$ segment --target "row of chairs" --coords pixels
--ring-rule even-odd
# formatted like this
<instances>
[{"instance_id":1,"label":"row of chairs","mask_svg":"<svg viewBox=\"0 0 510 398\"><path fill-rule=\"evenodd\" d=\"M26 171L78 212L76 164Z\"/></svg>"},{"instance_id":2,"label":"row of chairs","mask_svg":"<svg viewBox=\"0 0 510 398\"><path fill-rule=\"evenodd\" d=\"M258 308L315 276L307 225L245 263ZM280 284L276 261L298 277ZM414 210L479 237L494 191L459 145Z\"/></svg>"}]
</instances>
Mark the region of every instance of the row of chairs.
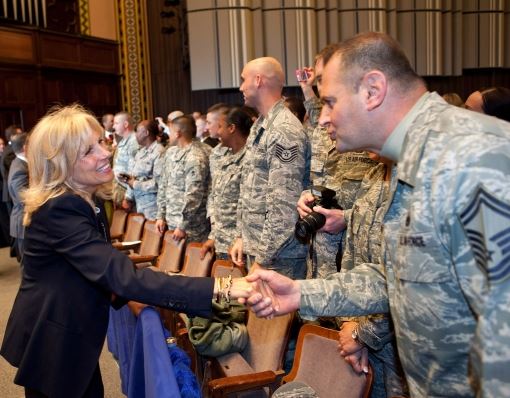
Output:
<instances>
[{"instance_id":1,"label":"row of chairs","mask_svg":"<svg viewBox=\"0 0 510 398\"><path fill-rule=\"evenodd\" d=\"M284 377L283 362L294 314L274 318L270 320L260 319L249 312L247 322L249 341L247 346L242 352L229 354L214 358L203 358L196 353L188 337L183 315L161 308L160 313L165 326L176 338L178 343L192 358L192 367L200 381L205 381L204 395L212 397L269 397L282 383L297 380L307 383L317 391L320 397L368 397L371 383L371 375L356 375L337 352L337 331L332 330L313 325L305 325L300 330L293 367L289 375ZM138 267L153 265L161 271L171 274L190 276L225 276L232 272L234 277L244 275L244 270L233 265L230 261L220 260L213 261L211 254L200 260L201 243L192 242L185 245L184 241L176 242L171 237L173 231L167 231L162 238L155 227L155 221L146 221L141 213L128 214L122 210L115 210L110 230L110 234L115 246L122 250L131 249L129 256Z\"/></svg>"}]
</instances>

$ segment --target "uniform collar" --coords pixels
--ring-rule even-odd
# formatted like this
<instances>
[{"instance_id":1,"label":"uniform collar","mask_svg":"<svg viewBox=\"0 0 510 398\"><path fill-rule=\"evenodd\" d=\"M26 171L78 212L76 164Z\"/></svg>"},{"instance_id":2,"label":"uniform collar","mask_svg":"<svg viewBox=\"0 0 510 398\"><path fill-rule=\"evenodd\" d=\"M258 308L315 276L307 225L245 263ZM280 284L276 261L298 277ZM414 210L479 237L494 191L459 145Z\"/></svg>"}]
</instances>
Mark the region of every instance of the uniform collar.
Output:
<instances>
[{"instance_id":1,"label":"uniform collar","mask_svg":"<svg viewBox=\"0 0 510 398\"><path fill-rule=\"evenodd\" d=\"M412 123L415 119L420 111L423 104L429 97L432 93L426 92L419 99L392 132L385 142L379 155L397 162L401 159L402 151L407 134Z\"/></svg>"}]
</instances>

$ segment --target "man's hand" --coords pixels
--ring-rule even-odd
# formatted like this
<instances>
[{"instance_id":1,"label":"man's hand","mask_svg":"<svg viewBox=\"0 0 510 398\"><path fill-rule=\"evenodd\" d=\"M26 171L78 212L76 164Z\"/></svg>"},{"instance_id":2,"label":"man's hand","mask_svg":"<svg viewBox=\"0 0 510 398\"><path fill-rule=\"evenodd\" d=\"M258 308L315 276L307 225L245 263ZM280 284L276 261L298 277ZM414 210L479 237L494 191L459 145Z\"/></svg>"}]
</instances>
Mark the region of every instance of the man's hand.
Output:
<instances>
[{"instance_id":1,"label":"man's hand","mask_svg":"<svg viewBox=\"0 0 510 398\"><path fill-rule=\"evenodd\" d=\"M344 211L337 209L326 209L320 206L315 206L312 210L316 212L322 214L326 217L325 225L318 231L327 232L333 234L337 234L345 229L346 225L344 215Z\"/></svg>"},{"instance_id":2,"label":"man's hand","mask_svg":"<svg viewBox=\"0 0 510 398\"><path fill-rule=\"evenodd\" d=\"M309 191L305 191L301 194L300 198L297 203L297 210L299 214L300 218L303 218L312 212L312 208L310 207L314 201L314 197Z\"/></svg>"},{"instance_id":3,"label":"man's hand","mask_svg":"<svg viewBox=\"0 0 510 398\"><path fill-rule=\"evenodd\" d=\"M352 321L346 321L348 322L343 322L339 332L339 341L338 346L340 351L340 355L344 356L344 357L355 353L359 351L363 348L362 344L356 340L352 339L353 332L359 323Z\"/></svg>"},{"instance_id":4,"label":"man's hand","mask_svg":"<svg viewBox=\"0 0 510 398\"><path fill-rule=\"evenodd\" d=\"M173 240L178 241L179 241L186 238L186 232L183 230L179 228L176 228L173 233L172 238Z\"/></svg>"},{"instance_id":5,"label":"man's hand","mask_svg":"<svg viewBox=\"0 0 510 398\"><path fill-rule=\"evenodd\" d=\"M214 242L216 242L212 239L209 239L205 242L204 242L200 251L200 258L203 260L207 252L209 252L209 251L214 255L215 248L214 247Z\"/></svg>"},{"instance_id":6,"label":"man's hand","mask_svg":"<svg viewBox=\"0 0 510 398\"><path fill-rule=\"evenodd\" d=\"M123 199L122 202L121 207L128 212L131 211L133 204L134 203L126 199Z\"/></svg>"},{"instance_id":7,"label":"man's hand","mask_svg":"<svg viewBox=\"0 0 510 398\"><path fill-rule=\"evenodd\" d=\"M264 269L264 267L262 267L259 263L255 262L252 264L251 265L249 270L249 274L250 274L259 269Z\"/></svg>"},{"instance_id":8,"label":"man's hand","mask_svg":"<svg viewBox=\"0 0 510 398\"><path fill-rule=\"evenodd\" d=\"M309 100L311 98L316 97L315 93L313 90L313 85L315 78L315 72L313 68L309 67L304 67L306 68L301 68L306 72L308 77L306 80L298 81L299 84L303 92L303 93L305 100Z\"/></svg>"},{"instance_id":9,"label":"man's hand","mask_svg":"<svg viewBox=\"0 0 510 398\"><path fill-rule=\"evenodd\" d=\"M270 318L275 315L281 315L289 313L299 309L300 299L301 294L299 282L293 280L274 271L258 269L246 277L247 282L258 283L257 291L245 301L241 302L249 305L251 310L259 317Z\"/></svg>"},{"instance_id":10,"label":"man's hand","mask_svg":"<svg viewBox=\"0 0 510 398\"><path fill-rule=\"evenodd\" d=\"M360 373L368 373L368 367L369 363L368 358L368 350L365 346L361 350L353 354L349 355L344 358L352 367L355 372Z\"/></svg>"},{"instance_id":11,"label":"man's hand","mask_svg":"<svg viewBox=\"0 0 510 398\"><path fill-rule=\"evenodd\" d=\"M166 226L166 222L164 220L160 219L159 218L156 222L156 225L155 225L160 234L163 234L165 232Z\"/></svg>"},{"instance_id":12,"label":"man's hand","mask_svg":"<svg viewBox=\"0 0 510 398\"><path fill-rule=\"evenodd\" d=\"M243 245L242 238L236 238L233 245L230 250L230 255L232 260L235 265L240 266L244 266L243 251Z\"/></svg>"}]
</instances>

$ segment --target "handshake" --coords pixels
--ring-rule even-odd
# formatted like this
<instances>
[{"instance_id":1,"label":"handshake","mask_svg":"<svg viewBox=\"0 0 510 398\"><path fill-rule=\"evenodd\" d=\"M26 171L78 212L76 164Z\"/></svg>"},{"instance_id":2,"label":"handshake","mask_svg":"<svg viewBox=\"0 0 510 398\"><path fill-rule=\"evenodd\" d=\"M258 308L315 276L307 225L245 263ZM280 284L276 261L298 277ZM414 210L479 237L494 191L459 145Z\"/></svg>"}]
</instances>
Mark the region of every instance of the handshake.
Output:
<instances>
[{"instance_id":1,"label":"handshake","mask_svg":"<svg viewBox=\"0 0 510 398\"><path fill-rule=\"evenodd\" d=\"M258 317L270 319L278 315L283 315L299 309L301 295L299 281L293 280L274 271L258 268L246 277L242 278L234 279L231 289L230 297L236 299L242 304L246 304Z\"/></svg>"}]
</instances>

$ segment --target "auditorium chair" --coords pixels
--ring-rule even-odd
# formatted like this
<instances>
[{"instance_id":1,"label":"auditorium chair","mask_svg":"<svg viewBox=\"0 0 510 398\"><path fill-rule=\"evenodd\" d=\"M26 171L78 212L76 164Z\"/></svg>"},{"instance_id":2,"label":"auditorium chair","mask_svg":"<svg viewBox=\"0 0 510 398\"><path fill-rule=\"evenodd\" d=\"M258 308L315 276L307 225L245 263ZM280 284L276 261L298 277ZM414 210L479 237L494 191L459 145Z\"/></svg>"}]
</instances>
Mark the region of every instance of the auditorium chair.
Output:
<instances>
[{"instance_id":1,"label":"auditorium chair","mask_svg":"<svg viewBox=\"0 0 510 398\"><path fill-rule=\"evenodd\" d=\"M236 265L230 260L215 260L213 264L211 272L211 276L216 277L225 277L231 274L233 278L242 277L246 275L245 267L240 267Z\"/></svg>"},{"instance_id":2,"label":"auditorium chair","mask_svg":"<svg viewBox=\"0 0 510 398\"><path fill-rule=\"evenodd\" d=\"M372 381L372 370L369 366L369 374L357 374L338 352L338 330L329 329L315 325L306 324L301 327L298 337L293 365L290 373L283 378L283 383L294 382L302 382L313 388L321 398L369 398Z\"/></svg>"},{"instance_id":3,"label":"auditorium chair","mask_svg":"<svg viewBox=\"0 0 510 398\"><path fill-rule=\"evenodd\" d=\"M210 371L211 379L208 384L210 396L214 398L232 396L241 398L250 397L269 397L279 385L284 374L282 367L294 313L276 317L270 320L258 318L249 311L247 325L249 339L248 346L240 353L233 353L210 359Z\"/></svg>"},{"instance_id":4,"label":"auditorium chair","mask_svg":"<svg viewBox=\"0 0 510 398\"><path fill-rule=\"evenodd\" d=\"M164 233L162 248L160 256L158 258L156 265L161 271L166 272L176 273L181 270L182 262L185 246L185 240L176 241L172 239L173 230L169 230Z\"/></svg>"},{"instance_id":5,"label":"auditorium chair","mask_svg":"<svg viewBox=\"0 0 510 398\"><path fill-rule=\"evenodd\" d=\"M110 237L112 241L121 240L125 230L128 213L122 209L116 209L113 213L110 228Z\"/></svg>"},{"instance_id":6,"label":"auditorium chair","mask_svg":"<svg viewBox=\"0 0 510 398\"><path fill-rule=\"evenodd\" d=\"M135 248L137 244L141 243L140 239L142 235L143 228L145 221L144 215L140 213L131 213L127 216L126 229L121 241L113 242L112 245L116 248L120 250L129 250Z\"/></svg>"},{"instance_id":7,"label":"auditorium chair","mask_svg":"<svg viewBox=\"0 0 510 398\"><path fill-rule=\"evenodd\" d=\"M156 221L146 221L144 225L142 239L136 250L130 253L129 254L130 259L135 263L138 268L142 268L153 265L156 261L160 253L160 249L162 240L162 237L156 226Z\"/></svg>"}]
</instances>

